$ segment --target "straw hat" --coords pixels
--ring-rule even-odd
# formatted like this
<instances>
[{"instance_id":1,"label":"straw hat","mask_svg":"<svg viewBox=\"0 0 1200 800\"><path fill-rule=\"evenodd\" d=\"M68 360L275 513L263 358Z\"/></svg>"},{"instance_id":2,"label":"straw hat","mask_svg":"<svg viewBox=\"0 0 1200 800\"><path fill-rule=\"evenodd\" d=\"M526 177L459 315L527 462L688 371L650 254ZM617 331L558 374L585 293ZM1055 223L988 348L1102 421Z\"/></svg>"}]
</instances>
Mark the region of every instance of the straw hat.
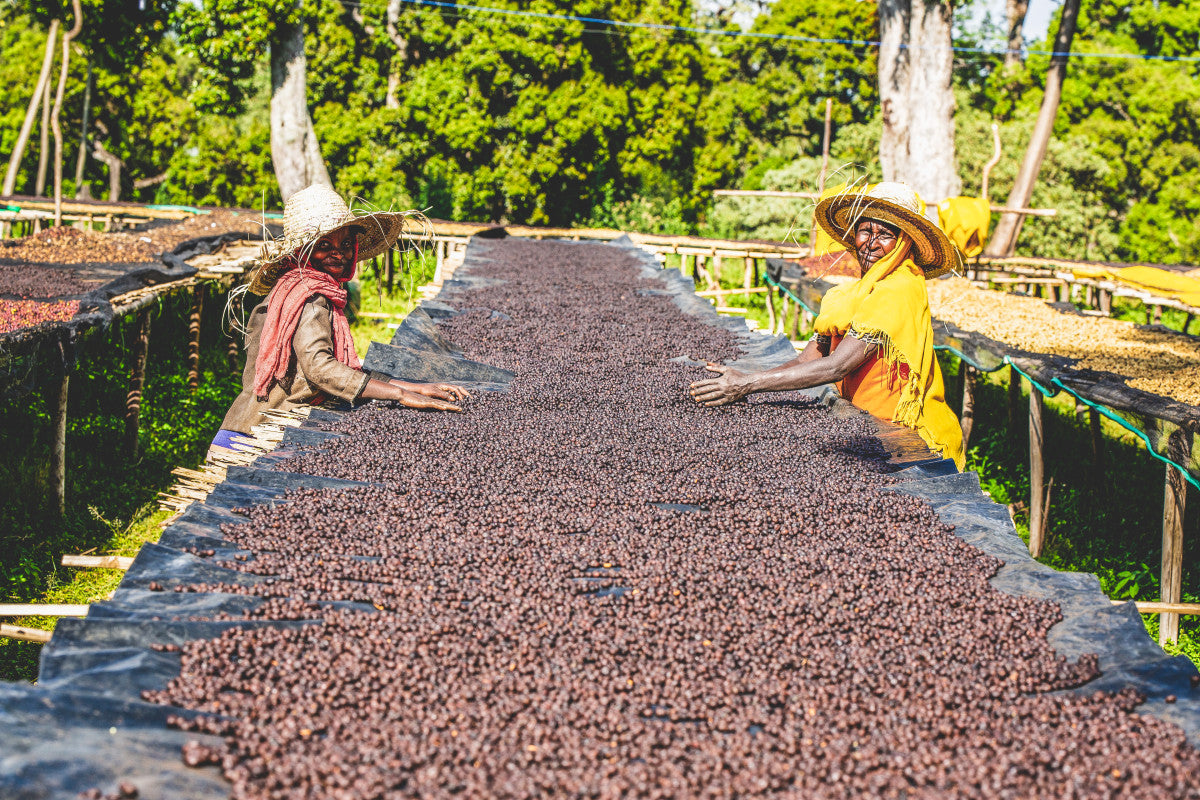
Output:
<instances>
[{"instance_id":1,"label":"straw hat","mask_svg":"<svg viewBox=\"0 0 1200 800\"><path fill-rule=\"evenodd\" d=\"M290 266L285 259L312 245L321 237L350 226L361 228L358 238L358 261L367 260L386 252L403 234L405 220L412 212L387 212L355 213L332 188L321 184L314 184L292 195L285 203L282 238L265 247L251 278L250 292L257 295L266 295L278 278Z\"/></svg>"},{"instance_id":2,"label":"straw hat","mask_svg":"<svg viewBox=\"0 0 1200 800\"><path fill-rule=\"evenodd\" d=\"M843 191L821 199L815 208L815 217L818 224L832 236L854 250L855 228L862 219L878 220L897 227L910 237L914 244L912 258L928 278L937 277L960 267L962 262L960 253L938 225L923 215L923 203L915 191L906 185L898 182L883 182L859 191Z\"/></svg>"}]
</instances>

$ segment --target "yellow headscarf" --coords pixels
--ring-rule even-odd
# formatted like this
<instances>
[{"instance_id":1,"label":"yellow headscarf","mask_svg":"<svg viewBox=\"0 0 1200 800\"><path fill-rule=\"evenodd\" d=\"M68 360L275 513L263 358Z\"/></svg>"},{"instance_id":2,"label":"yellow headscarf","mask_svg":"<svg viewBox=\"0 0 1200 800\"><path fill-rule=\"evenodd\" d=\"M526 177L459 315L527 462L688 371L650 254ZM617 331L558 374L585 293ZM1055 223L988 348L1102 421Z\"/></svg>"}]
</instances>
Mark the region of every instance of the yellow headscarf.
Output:
<instances>
[{"instance_id":1,"label":"yellow headscarf","mask_svg":"<svg viewBox=\"0 0 1200 800\"><path fill-rule=\"evenodd\" d=\"M953 460L961 471L963 466L962 433L957 417L946 403L941 375L934 356L932 324L923 271L910 259L911 239L901 231L895 248L874 264L859 281L834 287L824 296L815 327L818 334L844 336L850 333L880 342L880 355L888 365L907 364L908 373L891 421L915 430L932 449Z\"/></svg>"}]
</instances>

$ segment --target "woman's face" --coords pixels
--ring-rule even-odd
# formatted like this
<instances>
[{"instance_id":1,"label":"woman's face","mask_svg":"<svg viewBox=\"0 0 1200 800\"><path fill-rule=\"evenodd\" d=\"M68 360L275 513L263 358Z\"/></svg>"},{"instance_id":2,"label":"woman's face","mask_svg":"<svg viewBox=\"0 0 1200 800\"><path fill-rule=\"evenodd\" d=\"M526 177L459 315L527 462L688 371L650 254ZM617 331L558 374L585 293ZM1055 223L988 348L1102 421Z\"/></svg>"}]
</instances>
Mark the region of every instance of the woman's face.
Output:
<instances>
[{"instance_id":1,"label":"woman's face","mask_svg":"<svg viewBox=\"0 0 1200 800\"><path fill-rule=\"evenodd\" d=\"M359 231L356 227L346 227L321 237L316 241L309 256L309 264L318 270L327 273L337 281L348 279L355 265L356 249L356 241Z\"/></svg>"},{"instance_id":2,"label":"woman's face","mask_svg":"<svg viewBox=\"0 0 1200 800\"><path fill-rule=\"evenodd\" d=\"M898 228L876 220L864 219L859 222L855 231L855 246L857 259L864 273L879 260L894 250L898 242L899 232Z\"/></svg>"}]
</instances>

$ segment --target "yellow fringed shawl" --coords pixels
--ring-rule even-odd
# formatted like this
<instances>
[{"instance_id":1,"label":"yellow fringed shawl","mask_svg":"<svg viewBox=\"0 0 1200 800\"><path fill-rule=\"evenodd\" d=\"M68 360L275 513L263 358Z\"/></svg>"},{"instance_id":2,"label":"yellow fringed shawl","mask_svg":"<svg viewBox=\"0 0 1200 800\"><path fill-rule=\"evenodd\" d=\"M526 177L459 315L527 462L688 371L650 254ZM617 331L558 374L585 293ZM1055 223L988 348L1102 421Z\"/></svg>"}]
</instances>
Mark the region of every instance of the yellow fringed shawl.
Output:
<instances>
[{"instance_id":1,"label":"yellow fringed shawl","mask_svg":"<svg viewBox=\"0 0 1200 800\"><path fill-rule=\"evenodd\" d=\"M844 336L850 334L880 342L880 356L890 366L908 365L907 378L902 383L892 422L914 429L930 447L963 468L962 433L957 417L945 401L943 381L934 354L932 324L923 271L909 258L911 242L902 232L895 249L874 264L860 280L833 288L825 295L815 326L817 333L829 336Z\"/></svg>"}]
</instances>

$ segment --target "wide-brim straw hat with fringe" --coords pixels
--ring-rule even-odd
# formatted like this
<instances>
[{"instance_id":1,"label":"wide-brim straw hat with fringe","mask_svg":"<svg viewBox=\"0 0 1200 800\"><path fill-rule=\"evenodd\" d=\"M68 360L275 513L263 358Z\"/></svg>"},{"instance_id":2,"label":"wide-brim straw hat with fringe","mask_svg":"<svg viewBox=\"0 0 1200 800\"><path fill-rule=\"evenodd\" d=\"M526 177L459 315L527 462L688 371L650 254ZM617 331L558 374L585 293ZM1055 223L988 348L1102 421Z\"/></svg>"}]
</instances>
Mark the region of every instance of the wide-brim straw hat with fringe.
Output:
<instances>
[{"instance_id":1,"label":"wide-brim straw hat with fringe","mask_svg":"<svg viewBox=\"0 0 1200 800\"><path fill-rule=\"evenodd\" d=\"M884 182L859 190L840 191L819 200L815 210L815 221L834 238L844 243L852 252L855 248L855 229L862 219L873 219L895 226L911 238L913 242L912 259L922 270L927 278L934 278L959 268L962 263L961 254L939 226L922 214L923 203L917 193L907 185L896 182Z\"/></svg>"},{"instance_id":2,"label":"wide-brim straw hat with fringe","mask_svg":"<svg viewBox=\"0 0 1200 800\"><path fill-rule=\"evenodd\" d=\"M283 272L291 266L287 258L313 245L320 237L328 235L340 229L353 226L361 229L358 238L358 262L371 259L389 250L404 233L405 221L412 212L383 212L356 213L331 187L315 184L293 194L285 203L282 238L266 245L251 277L249 292L258 295L267 294Z\"/></svg>"}]
</instances>

